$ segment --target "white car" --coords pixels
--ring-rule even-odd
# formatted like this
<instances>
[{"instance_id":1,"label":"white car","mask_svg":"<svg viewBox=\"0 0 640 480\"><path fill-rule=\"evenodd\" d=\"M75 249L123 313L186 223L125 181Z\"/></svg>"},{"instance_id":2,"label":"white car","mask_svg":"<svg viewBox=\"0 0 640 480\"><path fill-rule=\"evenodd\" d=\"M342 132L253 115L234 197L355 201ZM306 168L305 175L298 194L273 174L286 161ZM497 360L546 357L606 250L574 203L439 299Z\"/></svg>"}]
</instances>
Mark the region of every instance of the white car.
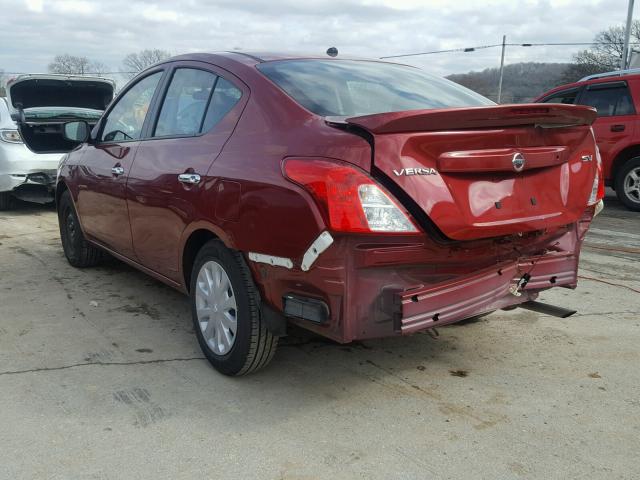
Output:
<instances>
[{"instance_id":1,"label":"white car","mask_svg":"<svg viewBox=\"0 0 640 480\"><path fill-rule=\"evenodd\" d=\"M7 83L7 98L0 98L0 211L9 208L12 196L27 201L46 203L53 201L57 167L62 154L70 150L70 146L60 133L63 124L68 121L82 119L91 124L95 124L113 97L115 86L114 81L103 78L45 74L20 75ZM23 142L23 137L29 137L29 149Z\"/></svg>"}]
</instances>

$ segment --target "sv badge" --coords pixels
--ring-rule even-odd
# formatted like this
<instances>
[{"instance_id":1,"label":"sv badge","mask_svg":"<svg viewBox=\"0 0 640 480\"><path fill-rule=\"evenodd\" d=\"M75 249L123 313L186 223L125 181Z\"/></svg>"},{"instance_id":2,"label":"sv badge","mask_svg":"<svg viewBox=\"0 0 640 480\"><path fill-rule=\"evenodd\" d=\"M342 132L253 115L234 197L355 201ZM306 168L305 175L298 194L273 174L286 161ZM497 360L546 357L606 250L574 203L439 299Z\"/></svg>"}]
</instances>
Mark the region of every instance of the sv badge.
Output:
<instances>
[{"instance_id":1,"label":"sv badge","mask_svg":"<svg viewBox=\"0 0 640 480\"><path fill-rule=\"evenodd\" d=\"M439 173L433 168L404 168L400 170L392 170L396 176L401 176L424 175L436 175Z\"/></svg>"}]
</instances>

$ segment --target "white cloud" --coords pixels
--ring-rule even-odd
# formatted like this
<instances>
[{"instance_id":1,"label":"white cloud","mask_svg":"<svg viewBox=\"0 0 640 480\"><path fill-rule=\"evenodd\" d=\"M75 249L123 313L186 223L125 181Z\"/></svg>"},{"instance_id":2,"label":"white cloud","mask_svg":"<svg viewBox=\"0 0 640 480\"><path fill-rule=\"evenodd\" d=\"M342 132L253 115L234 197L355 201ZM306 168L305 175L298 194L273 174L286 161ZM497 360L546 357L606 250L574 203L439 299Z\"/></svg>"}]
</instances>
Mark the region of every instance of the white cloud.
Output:
<instances>
[{"instance_id":1,"label":"white cloud","mask_svg":"<svg viewBox=\"0 0 640 480\"><path fill-rule=\"evenodd\" d=\"M628 0L457 0L217 0L213 2L197 0L47 0L5 0L2 7L12 15L0 15L0 67L6 71L43 71L56 54L67 53L86 56L118 70L125 55L146 48L161 48L176 54L191 51L231 50L238 47L247 50L302 51L322 53L330 46L336 46L342 54L371 57L500 43L504 33L510 42L590 42L597 32L614 24L624 24ZM500 58L499 48L465 53L438 54L398 59L404 62L421 66L437 74L455 73L498 66ZM506 63L522 61L568 61L581 47L508 47Z\"/></svg>"},{"instance_id":2,"label":"white cloud","mask_svg":"<svg viewBox=\"0 0 640 480\"><path fill-rule=\"evenodd\" d=\"M43 10L43 0L25 0L25 3L29 11L41 13Z\"/></svg>"},{"instance_id":3,"label":"white cloud","mask_svg":"<svg viewBox=\"0 0 640 480\"><path fill-rule=\"evenodd\" d=\"M97 10L97 6L94 2L93 4L88 1L72 0L59 0L52 3L52 6L54 10L64 13L73 13L85 15L94 14Z\"/></svg>"},{"instance_id":4,"label":"white cloud","mask_svg":"<svg viewBox=\"0 0 640 480\"><path fill-rule=\"evenodd\" d=\"M142 10L142 15L145 19L157 22L165 22L163 21L177 22L180 16L180 14L174 10L158 8L155 4L151 6L147 7Z\"/></svg>"}]
</instances>

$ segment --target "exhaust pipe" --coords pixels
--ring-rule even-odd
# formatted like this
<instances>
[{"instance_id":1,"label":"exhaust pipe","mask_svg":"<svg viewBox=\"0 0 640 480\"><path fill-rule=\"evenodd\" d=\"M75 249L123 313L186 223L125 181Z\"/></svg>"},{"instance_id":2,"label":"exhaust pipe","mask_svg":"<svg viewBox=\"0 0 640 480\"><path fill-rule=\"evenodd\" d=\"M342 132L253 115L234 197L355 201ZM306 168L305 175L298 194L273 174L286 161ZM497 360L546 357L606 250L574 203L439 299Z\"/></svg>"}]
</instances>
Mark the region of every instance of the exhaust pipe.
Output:
<instances>
[{"instance_id":1,"label":"exhaust pipe","mask_svg":"<svg viewBox=\"0 0 640 480\"><path fill-rule=\"evenodd\" d=\"M517 305L521 308L561 318L567 318L578 312L576 310L572 310L536 301L528 301Z\"/></svg>"}]
</instances>

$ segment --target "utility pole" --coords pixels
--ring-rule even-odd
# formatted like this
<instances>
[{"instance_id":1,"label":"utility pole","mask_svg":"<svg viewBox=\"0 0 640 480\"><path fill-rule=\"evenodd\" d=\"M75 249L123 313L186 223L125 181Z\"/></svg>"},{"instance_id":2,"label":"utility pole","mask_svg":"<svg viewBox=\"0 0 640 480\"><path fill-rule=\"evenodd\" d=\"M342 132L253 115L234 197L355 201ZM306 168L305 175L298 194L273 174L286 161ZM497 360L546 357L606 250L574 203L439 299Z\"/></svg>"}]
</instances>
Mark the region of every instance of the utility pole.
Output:
<instances>
[{"instance_id":1,"label":"utility pole","mask_svg":"<svg viewBox=\"0 0 640 480\"><path fill-rule=\"evenodd\" d=\"M629 47L630 35L632 20L634 4L634 0L629 0L628 5L628 10L626 24L624 45L621 62L620 61L621 68L619 69L624 70L628 68Z\"/></svg>"},{"instance_id":2,"label":"utility pole","mask_svg":"<svg viewBox=\"0 0 640 480\"><path fill-rule=\"evenodd\" d=\"M503 35L502 48L501 61L499 75L499 79L497 99L497 103L500 104L501 100L502 88L503 79L504 65L505 52L506 44L506 35ZM629 0L632 2L634 0Z\"/></svg>"}]
</instances>

